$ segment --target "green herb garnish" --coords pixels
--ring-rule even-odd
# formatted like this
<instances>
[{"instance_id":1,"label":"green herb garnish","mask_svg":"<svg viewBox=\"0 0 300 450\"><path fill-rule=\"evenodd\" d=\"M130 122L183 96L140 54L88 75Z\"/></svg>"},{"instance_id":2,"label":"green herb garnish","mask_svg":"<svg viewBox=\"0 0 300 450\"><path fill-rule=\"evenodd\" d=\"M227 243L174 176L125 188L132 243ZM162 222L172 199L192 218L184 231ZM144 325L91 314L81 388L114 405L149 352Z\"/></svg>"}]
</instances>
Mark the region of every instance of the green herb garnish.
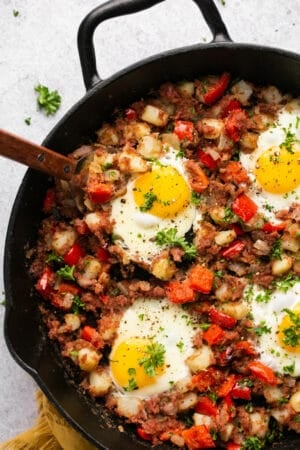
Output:
<instances>
[{"instance_id":1,"label":"green herb garnish","mask_svg":"<svg viewBox=\"0 0 300 450\"><path fill-rule=\"evenodd\" d=\"M142 366L148 376L153 377L156 375L156 369L163 366L165 362L165 353L166 351L163 345L156 342L153 342L146 347L146 356L138 361L140 366Z\"/></svg>"},{"instance_id":2,"label":"green herb garnish","mask_svg":"<svg viewBox=\"0 0 300 450\"><path fill-rule=\"evenodd\" d=\"M85 308L85 304L78 295L74 295L73 300L72 306L72 310L74 314L79 314L80 310L84 310Z\"/></svg>"},{"instance_id":3,"label":"green herb garnish","mask_svg":"<svg viewBox=\"0 0 300 450\"><path fill-rule=\"evenodd\" d=\"M157 196L151 192L148 192L144 194L144 198L145 200L144 205L140 206L140 211L144 212L149 211L152 207L154 202L158 200Z\"/></svg>"},{"instance_id":4,"label":"green herb garnish","mask_svg":"<svg viewBox=\"0 0 300 450\"><path fill-rule=\"evenodd\" d=\"M282 259L282 252L281 243L281 239L277 239L274 243L271 249L271 257L275 258L276 259Z\"/></svg>"},{"instance_id":5,"label":"green herb garnish","mask_svg":"<svg viewBox=\"0 0 300 450\"><path fill-rule=\"evenodd\" d=\"M61 97L57 90L55 90L50 92L47 86L38 85L33 89L38 93L37 102L40 109L44 109L47 115L54 115L59 108L61 103Z\"/></svg>"},{"instance_id":6,"label":"green herb garnish","mask_svg":"<svg viewBox=\"0 0 300 450\"><path fill-rule=\"evenodd\" d=\"M63 258L59 255L58 255L54 252L50 252L47 257L46 259L46 263L52 262L56 262L59 263L63 262Z\"/></svg>"},{"instance_id":7,"label":"green herb garnish","mask_svg":"<svg viewBox=\"0 0 300 450\"><path fill-rule=\"evenodd\" d=\"M267 326L265 321L261 321L258 326L253 329L253 330L258 336L262 336L264 334L271 333L271 327L269 327Z\"/></svg>"},{"instance_id":8,"label":"green herb garnish","mask_svg":"<svg viewBox=\"0 0 300 450\"><path fill-rule=\"evenodd\" d=\"M191 200L192 203L196 205L200 204L202 199L201 194L198 193L194 191L192 191Z\"/></svg>"},{"instance_id":9,"label":"green herb garnish","mask_svg":"<svg viewBox=\"0 0 300 450\"><path fill-rule=\"evenodd\" d=\"M74 275L75 265L71 266L65 265L56 272L60 277L66 280L70 280L74 281L75 279Z\"/></svg>"},{"instance_id":10,"label":"green herb garnish","mask_svg":"<svg viewBox=\"0 0 300 450\"><path fill-rule=\"evenodd\" d=\"M299 312L298 314L290 310L291 309L284 308L283 311L287 313L290 319L291 323L288 328L284 328L281 332L285 335L284 336L283 340L284 344L288 345L292 347L296 347L300 345L300 316Z\"/></svg>"},{"instance_id":11,"label":"green herb garnish","mask_svg":"<svg viewBox=\"0 0 300 450\"><path fill-rule=\"evenodd\" d=\"M29 127L31 124L31 117L26 117L24 120L24 121Z\"/></svg>"},{"instance_id":12,"label":"green herb garnish","mask_svg":"<svg viewBox=\"0 0 300 450\"><path fill-rule=\"evenodd\" d=\"M190 244L186 241L184 237L176 237L177 232L176 228L169 228L171 229L163 230L159 231L156 236L156 243L161 246L166 245L172 247L176 247L176 246L180 247L184 250L185 254L184 256L188 259L192 259L196 258L197 254L195 245Z\"/></svg>"}]
</instances>

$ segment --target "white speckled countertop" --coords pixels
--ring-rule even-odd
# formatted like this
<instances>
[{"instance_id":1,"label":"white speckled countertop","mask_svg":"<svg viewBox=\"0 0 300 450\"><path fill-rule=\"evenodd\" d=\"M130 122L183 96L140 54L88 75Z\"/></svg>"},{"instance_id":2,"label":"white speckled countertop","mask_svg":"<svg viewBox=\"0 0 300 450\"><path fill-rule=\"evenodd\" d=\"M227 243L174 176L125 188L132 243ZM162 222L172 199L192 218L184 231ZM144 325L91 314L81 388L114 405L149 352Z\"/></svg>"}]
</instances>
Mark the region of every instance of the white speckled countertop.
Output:
<instances>
[{"instance_id":1,"label":"white speckled countertop","mask_svg":"<svg viewBox=\"0 0 300 450\"><path fill-rule=\"evenodd\" d=\"M40 143L54 125L74 103L85 94L76 45L77 33L80 22L90 10L105 1L99 0L29 0L2 0L0 7L0 127ZM111 20L103 24L96 32L95 38L100 74L104 78L138 60L165 50L200 42L208 42L211 38L209 30L192 0L167 0L149 10L139 13L138 20L133 15ZM215 0L230 34L234 41L257 43L300 52L300 0L224 0ZM34 396L37 387L34 381L13 360L6 347L2 331L0 341L0 442L9 438L31 426L36 416ZM10 213L17 190L25 171L23 166L0 157L0 259L1 263L0 278L1 301L5 299L2 270L5 234ZM62 106L54 117L47 117L37 109L34 88L39 83L49 86L50 90L57 89L62 97ZM4 306L0 306L0 326L3 330ZM31 126L27 125L23 120L31 116Z\"/></svg>"}]
</instances>

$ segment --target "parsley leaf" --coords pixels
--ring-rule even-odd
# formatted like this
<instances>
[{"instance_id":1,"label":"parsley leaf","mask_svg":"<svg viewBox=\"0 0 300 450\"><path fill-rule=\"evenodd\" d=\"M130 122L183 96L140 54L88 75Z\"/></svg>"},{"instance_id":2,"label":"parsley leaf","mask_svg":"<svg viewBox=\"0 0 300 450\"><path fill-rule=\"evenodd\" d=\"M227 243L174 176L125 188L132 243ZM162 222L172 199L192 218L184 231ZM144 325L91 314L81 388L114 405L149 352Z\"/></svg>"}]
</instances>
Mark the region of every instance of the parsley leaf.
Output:
<instances>
[{"instance_id":1,"label":"parsley leaf","mask_svg":"<svg viewBox=\"0 0 300 450\"><path fill-rule=\"evenodd\" d=\"M60 277L66 280L75 280L74 274L75 266L76 265L71 266L65 265L56 272Z\"/></svg>"},{"instance_id":2,"label":"parsley leaf","mask_svg":"<svg viewBox=\"0 0 300 450\"><path fill-rule=\"evenodd\" d=\"M273 283L276 288L281 291L286 292L291 288L297 283L300 282L300 276L295 275L291 273L290 272L287 276L278 280L274 280L274 283Z\"/></svg>"},{"instance_id":3,"label":"parsley leaf","mask_svg":"<svg viewBox=\"0 0 300 450\"><path fill-rule=\"evenodd\" d=\"M37 102L40 109L44 109L47 115L54 115L59 108L61 103L61 97L58 92L57 90L52 91L50 92L47 86L38 85L33 89L38 93Z\"/></svg>"},{"instance_id":4,"label":"parsley leaf","mask_svg":"<svg viewBox=\"0 0 300 450\"><path fill-rule=\"evenodd\" d=\"M259 450L263 449L264 445L264 442L257 437L255 436L251 436L253 437L249 437L244 440L242 446L242 450Z\"/></svg>"},{"instance_id":5,"label":"parsley leaf","mask_svg":"<svg viewBox=\"0 0 300 450\"><path fill-rule=\"evenodd\" d=\"M19 11L14 9L13 11L13 15L14 17L18 17L19 15Z\"/></svg>"},{"instance_id":6,"label":"parsley leaf","mask_svg":"<svg viewBox=\"0 0 300 450\"><path fill-rule=\"evenodd\" d=\"M53 262L51 261L55 262L60 263L64 260L63 259L60 255L58 255L54 252L50 252L47 257L46 259L46 263Z\"/></svg>"},{"instance_id":7,"label":"parsley leaf","mask_svg":"<svg viewBox=\"0 0 300 450\"><path fill-rule=\"evenodd\" d=\"M26 125L30 126L31 124L31 117L26 117L24 120L24 121L26 124Z\"/></svg>"},{"instance_id":8,"label":"parsley leaf","mask_svg":"<svg viewBox=\"0 0 300 450\"><path fill-rule=\"evenodd\" d=\"M152 377L156 375L156 369L163 366L165 362L165 353L166 351L163 345L156 342L153 342L146 347L146 356L138 361L140 366L144 366L143 367L145 371L148 376Z\"/></svg>"},{"instance_id":9,"label":"parsley leaf","mask_svg":"<svg viewBox=\"0 0 300 450\"><path fill-rule=\"evenodd\" d=\"M191 199L191 203L196 205L200 204L202 199L201 194L198 193L194 191L192 191Z\"/></svg>"},{"instance_id":10,"label":"parsley leaf","mask_svg":"<svg viewBox=\"0 0 300 450\"><path fill-rule=\"evenodd\" d=\"M157 233L156 238L156 243L161 246L165 245L172 246L177 246L182 248L185 252L185 257L189 259L193 259L197 257L196 249L195 245L191 244L190 244L186 241L184 237L177 237L176 235L177 231L176 228L169 228L171 229L162 230Z\"/></svg>"},{"instance_id":11,"label":"parsley leaf","mask_svg":"<svg viewBox=\"0 0 300 450\"><path fill-rule=\"evenodd\" d=\"M157 196L151 192L146 192L144 195L145 202L144 205L140 206L140 211L145 212L151 209L153 205L154 202L158 200Z\"/></svg>"},{"instance_id":12,"label":"parsley leaf","mask_svg":"<svg viewBox=\"0 0 300 450\"><path fill-rule=\"evenodd\" d=\"M293 134L291 131L291 124L289 124L288 128L283 128L283 130L285 133L285 140L280 144L280 148L284 148L289 152L293 154L294 153L293 148L293 144L295 143L299 143L300 141L296 136L294 132Z\"/></svg>"},{"instance_id":13,"label":"parsley leaf","mask_svg":"<svg viewBox=\"0 0 300 450\"><path fill-rule=\"evenodd\" d=\"M84 310L85 308L85 304L78 295L75 295L73 298L72 309L74 314L79 314L80 310Z\"/></svg>"},{"instance_id":14,"label":"parsley leaf","mask_svg":"<svg viewBox=\"0 0 300 450\"><path fill-rule=\"evenodd\" d=\"M138 389L138 387L135 376L136 376L136 369L134 368L128 368L128 371L127 371L130 378L128 380L128 386L124 388L125 391L130 392L134 390Z\"/></svg>"},{"instance_id":15,"label":"parsley leaf","mask_svg":"<svg viewBox=\"0 0 300 450\"><path fill-rule=\"evenodd\" d=\"M253 329L253 330L258 336L262 336L262 335L267 333L271 333L271 327L267 327L266 323L265 321L261 321L258 326Z\"/></svg>"},{"instance_id":16,"label":"parsley leaf","mask_svg":"<svg viewBox=\"0 0 300 450\"><path fill-rule=\"evenodd\" d=\"M282 252L281 245L281 239L277 239L274 243L271 249L271 256L274 258L282 260L280 259L282 259L281 250Z\"/></svg>"},{"instance_id":17,"label":"parsley leaf","mask_svg":"<svg viewBox=\"0 0 300 450\"><path fill-rule=\"evenodd\" d=\"M287 313L291 322L291 323L288 328L281 329L284 335L283 342L287 345L294 347L297 347L300 343L300 314L298 314L290 310L291 309L284 308L283 311Z\"/></svg>"}]
</instances>

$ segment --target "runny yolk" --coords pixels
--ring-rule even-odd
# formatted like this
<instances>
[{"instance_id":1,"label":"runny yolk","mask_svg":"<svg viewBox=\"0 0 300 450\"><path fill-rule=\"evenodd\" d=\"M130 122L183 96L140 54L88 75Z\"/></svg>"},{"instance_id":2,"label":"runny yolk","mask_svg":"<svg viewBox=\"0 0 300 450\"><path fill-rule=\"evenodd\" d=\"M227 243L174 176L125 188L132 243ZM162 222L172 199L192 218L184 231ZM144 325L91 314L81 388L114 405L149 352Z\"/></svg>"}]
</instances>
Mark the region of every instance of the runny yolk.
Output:
<instances>
[{"instance_id":1,"label":"runny yolk","mask_svg":"<svg viewBox=\"0 0 300 450\"><path fill-rule=\"evenodd\" d=\"M283 194L292 191L300 185L300 153L291 149L288 150L286 147L272 147L265 151L257 160L255 170L255 175L258 182L265 191L276 194Z\"/></svg>"},{"instance_id":2,"label":"runny yolk","mask_svg":"<svg viewBox=\"0 0 300 450\"><path fill-rule=\"evenodd\" d=\"M117 384L127 390L133 390L156 383L156 377L147 375L143 367L140 363L142 359L148 356L147 350L147 346L151 345L151 340L144 338L130 338L124 341L123 341L115 348L110 356L110 367L114 378ZM155 369L156 376L159 376L163 374L165 370L165 366L160 366Z\"/></svg>"},{"instance_id":3,"label":"runny yolk","mask_svg":"<svg viewBox=\"0 0 300 450\"><path fill-rule=\"evenodd\" d=\"M161 218L173 218L180 212L189 205L191 196L191 191L186 181L174 167L170 166L163 166L146 173L138 177L135 182L133 191L135 203L141 211L149 213Z\"/></svg>"},{"instance_id":4,"label":"runny yolk","mask_svg":"<svg viewBox=\"0 0 300 450\"><path fill-rule=\"evenodd\" d=\"M278 340L281 347L291 353L300 354L300 328L299 324L300 320L300 302L294 308L282 318L281 322L278 327Z\"/></svg>"}]
</instances>

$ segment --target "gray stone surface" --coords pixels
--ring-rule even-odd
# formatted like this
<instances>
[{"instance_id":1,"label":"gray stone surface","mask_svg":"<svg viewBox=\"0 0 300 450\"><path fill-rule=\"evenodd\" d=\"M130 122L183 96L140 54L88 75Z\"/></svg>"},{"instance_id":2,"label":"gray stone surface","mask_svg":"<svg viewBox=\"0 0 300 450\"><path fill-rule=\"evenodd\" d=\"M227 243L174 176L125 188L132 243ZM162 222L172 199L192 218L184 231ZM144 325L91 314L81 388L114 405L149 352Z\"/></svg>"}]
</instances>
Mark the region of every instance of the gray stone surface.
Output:
<instances>
[{"instance_id":1,"label":"gray stone surface","mask_svg":"<svg viewBox=\"0 0 300 450\"><path fill-rule=\"evenodd\" d=\"M0 7L0 125L4 128L37 142L41 142L54 125L74 103L84 95L84 91L76 45L77 30L81 20L91 9L104 2L100 0L2 0ZM165 50L199 42L207 42L212 38L209 30L192 0L167 0L162 3L137 15L117 18L105 23L97 30L95 38L100 75L104 78L138 60ZM232 37L236 42L248 42L272 46L300 52L300 0L226 0L224 6L222 1L215 0ZM0 442L31 426L36 416L34 396L37 387L28 374L15 363L8 351L1 332L0 339ZM22 165L0 158L0 260L2 265L5 234L12 204L25 170ZM47 117L37 110L35 94L33 88L39 82L59 91L62 96L62 106L55 116ZM1 300L5 298L1 266L0 275ZM0 327L3 328L4 307L0 305ZM31 116L31 125L27 126L23 120ZM20 12L15 17L13 10Z\"/></svg>"}]
</instances>

